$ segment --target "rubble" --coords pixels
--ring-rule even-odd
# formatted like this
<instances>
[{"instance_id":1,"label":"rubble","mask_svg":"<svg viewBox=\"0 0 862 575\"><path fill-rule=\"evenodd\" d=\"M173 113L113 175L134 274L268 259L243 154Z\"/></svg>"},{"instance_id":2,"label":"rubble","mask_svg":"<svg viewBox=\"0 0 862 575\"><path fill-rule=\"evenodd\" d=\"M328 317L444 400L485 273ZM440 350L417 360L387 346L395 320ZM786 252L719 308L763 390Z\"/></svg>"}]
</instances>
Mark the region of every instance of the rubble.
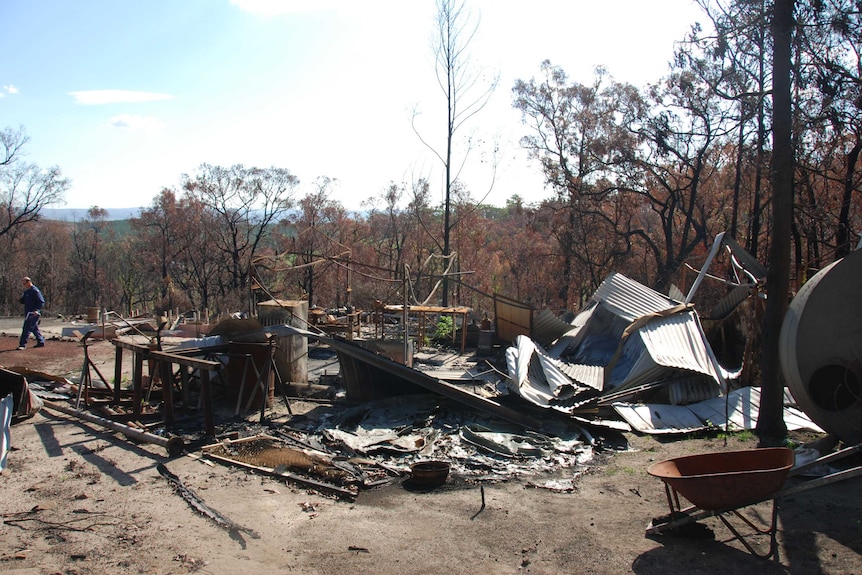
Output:
<instances>
[{"instance_id":1,"label":"rubble","mask_svg":"<svg viewBox=\"0 0 862 575\"><path fill-rule=\"evenodd\" d=\"M181 429L183 416L203 417L203 429L185 430L188 446L197 445L232 426L242 435L235 441L220 442L203 447L205 457L278 476L339 496L354 497L357 490L410 475L410 465L429 459L449 462L453 475L474 481L499 480L536 473L578 474L607 436L622 430L654 434L686 433L721 428L727 430L752 429L760 402L757 388L733 388L740 371L723 368L712 349L692 301L711 261L726 247L741 278L710 312L711 319L727 317L742 301L756 293L766 273L731 240L720 236L687 296L677 289L668 297L620 274L610 273L579 313L552 314L549 310L533 311L500 295L494 302L509 309L501 323L514 340L499 356L464 355L467 309L376 305L377 315L363 328L385 338L384 312L400 315L400 340L362 338L362 311L344 309L348 334L326 328L343 322L330 313L308 322L306 302L272 300L265 302L267 320L229 319L194 336L181 338L180 319L167 337L163 320L153 336L137 330L148 322L116 320L128 335L113 336L118 367L130 350L134 366L130 385L110 384L99 374L111 405L127 404L132 422L142 417L142 405L157 403L165 430ZM411 313L418 329L416 343L422 344L430 313L452 316L452 345L460 345L461 353L433 359L407 343ZM285 463L249 460L235 449L244 442L271 442L266 453L292 454ZM92 328L82 336L86 362L74 392L87 406L93 403L87 345ZM784 416L791 428L821 429L799 411L789 407ZM294 412L292 405L313 388L324 400ZM282 395L288 421L275 424L275 390ZM227 402L234 420L227 426L222 413ZM308 362L322 361L323 373L306 368ZM258 425L251 425L248 412L259 409ZM323 348L337 355L323 354L318 361L311 357Z\"/></svg>"},{"instance_id":2,"label":"rubble","mask_svg":"<svg viewBox=\"0 0 862 575\"><path fill-rule=\"evenodd\" d=\"M599 401L611 393L617 398L662 394L670 404L685 404L716 397L727 388L726 379L729 374L721 368L710 348L695 311L691 306L675 301L618 274L612 274L602 284L581 313L572 320L570 329L546 351L523 335L518 336L515 346L507 349L507 362L512 390L533 403L568 413L579 407Z\"/></svg>"}]
</instances>

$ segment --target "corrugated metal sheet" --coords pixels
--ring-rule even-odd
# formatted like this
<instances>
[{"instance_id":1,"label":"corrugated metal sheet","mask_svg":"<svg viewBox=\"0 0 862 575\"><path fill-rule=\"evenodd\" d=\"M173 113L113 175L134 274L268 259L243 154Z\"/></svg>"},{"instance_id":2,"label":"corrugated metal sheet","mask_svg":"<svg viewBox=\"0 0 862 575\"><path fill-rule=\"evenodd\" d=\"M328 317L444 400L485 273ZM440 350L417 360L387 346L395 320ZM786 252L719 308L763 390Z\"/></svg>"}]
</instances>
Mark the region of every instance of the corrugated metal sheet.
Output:
<instances>
[{"instance_id":1,"label":"corrugated metal sheet","mask_svg":"<svg viewBox=\"0 0 862 575\"><path fill-rule=\"evenodd\" d=\"M607 277L599 287L592 299L600 301L613 313L630 322L642 316L668 309L680 303L620 274L614 273Z\"/></svg>"},{"instance_id":2,"label":"corrugated metal sheet","mask_svg":"<svg viewBox=\"0 0 862 575\"><path fill-rule=\"evenodd\" d=\"M507 369L510 375L513 391L536 404L543 406L548 406L554 402L568 400L584 389L579 386L559 368L559 362L548 356L529 338L522 335L517 338L515 347L508 348L506 352Z\"/></svg>"},{"instance_id":3,"label":"corrugated metal sheet","mask_svg":"<svg viewBox=\"0 0 862 575\"><path fill-rule=\"evenodd\" d=\"M688 403L719 395L724 383L722 376L718 374L712 356L696 314L692 310L651 320L629 337L625 343L620 361L615 365L605 384L605 390L622 390L657 381L680 377L680 371L693 374L701 374L709 378L686 391L682 387L676 390L680 395L675 396L673 403Z\"/></svg>"},{"instance_id":4,"label":"corrugated metal sheet","mask_svg":"<svg viewBox=\"0 0 862 575\"><path fill-rule=\"evenodd\" d=\"M518 335L524 334L529 335L532 330L533 315L534 311L532 307L518 301L496 294L494 296L494 309L496 321L496 335L500 340L514 343Z\"/></svg>"},{"instance_id":5,"label":"corrugated metal sheet","mask_svg":"<svg viewBox=\"0 0 862 575\"><path fill-rule=\"evenodd\" d=\"M626 422L639 432L654 434L688 432L704 429L708 426L689 409L683 406L673 406L665 404L637 404L615 403L613 408Z\"/></svg>"},{"instance_id":6,"label":"corrugated metal sheet","mask_svg":"<svg viewBox=\"0 0 862 575\"><path fill-rule=\"evenodd\" d=\"M573 329L557 340L548 354L524 335L518 337L517 348L506 351L510 376L516 384L514 391L537 404L547 406L564 397L570 399L566 405L578 404L595 397L596 391L600 392L599 399L606 395L625 397L618 394L627 390L646 392L665 384L669 386L665 395L672 404L687 404L718 396L725 385L720 369L694 310L619 274L612 274L603 282L586 307L572 322ZM560 322L548 312L542 320L547 329L561 331ZM525 366L527 359L540 358Z\"/></svg>"},{"instance_id":7,"label":"corrugated metal sheet","mask_svg":"<svg viewBox=\"0 0 862 575\"><path fill-rule=\"evenodd\" d=\"M767 275L767 271L765 267L757 261L755 257L743 248L731 237L727 235L722 235L722 241L730 251L735 262L739 266L753 279L758 283L765 282Z\"/></svg>"},{"instance_id":8,"label":"corrugated metal sheet","mask_svg":"<svg viewBox=\"0 0 862 575\"><path fill-rule=\"evenodd\" d=\"M638 331L647 351L658 365L706 374L719 381L719 376L710 357L704 335L694 312L690 311L673 315L669 317L656 319L648 323Z\"/></svg>"},{"instance_id":9,"label":"corrugated metal sheet","mask_svg":"<svg viewBox=\"0 0 862 575\"><path fill-rule=\"evenodd\" d=\"M519 347L509 347L505 353L507 367L510 377L508 384L512 392L536 405L547 407L552 399L552 397L549 390L540 386L535 386L528 384L531 378L529 373L530 361L521 361L523 349Z\"/></svg>"},{"instance_id":10,"label":"corrugated metal sheet","mask_svg":"<svg viewBox=\"0 0 862 575\"><path fill-rule=\"evenodd\" d=\"M715 398L720 395L719 390L712 380L706 378L701 376L694 376L669 383L667 387L670 405L688 405Z\"/></svg>"},{"instance_id":11,"label":"corrugated metal sheet","mask_svg":"<svg viewBox=\"0 0 862 575\"><path fill-rule=\"evenodd\" d=\"M746 284L737 286L732 290L713 307L706 319L715 320L722 320L728 317L739 305L750 297L754 290L754 286Z\"/></svg>"},{"instance_id":12,"label":"corrugated metal sheet","mask_svg":"<svg viewBox=\"0 0 862 575\"><path fill-rule=\"evenodd\" d=\"M617 391L639 386L650 382L668 379L673 376L673 372L667 367L656 363L653 357L646 352L639 337L635 335L627 344L627 348L638 348L638 353L630 353L632 360L628 362L621 362L617 364L618 368L622 365L622 369L615 369L610 378L606 383L605 390L608 391L612 390Z\"/></svg>"},{"instance_id":13,"label":"corrugated metal sheet","mask_svg":"<svg viewBox=\"0 0 862 575\"><path fill-rule=\"evenodd\" d=\"M727 399L720 397L687 406L677 406L662 404L640 404L618 403L613 404L615 411L636 430L643 433L660 434L691 432L711 428L724 428L728 421L730 430L755 429L760 403L760 389L752 387L744 387L730 393ZM791 407L784 407L784 417L788 430L807 429L817 432L823 431L803 413ZM725 417L726 406L729 417Z\"/></svg>"},{"instance_id":14,"label":"corrugated metal sheet","mask_svg":"<svg viewBox=\"0 0 862 575\"><path fill-rule=\"evenodd\" d=\"M528 380L530 363L529 359L535 349L534 343L528 337L518 337L516 340L516 347L508 349L506 355L509 374L515 385L519 388ZM527 361L518 361L524 357ZM508 362L511 356L512 362Z\"/></svg>"},{"instance_id":15,"label":"corrugated metal sheet","mask_svg":"<svg viewBox=\"0 0 862 575\"><path fill-rule=\"evenodd\" d=\"M567 349L577 347L585 335L583 328L588 324L592 316L599 308L598 302L594 301L580 312L577 315L572 322L572 330L558 339L549 349L549 354L553 357L559 358Z\"/></svg>"},{"instance_id":16,"label":"corrugated metal sheet","mask_svg":"<svg viewBox=\"0 0 862 575\"><path fill-rule=\"evenodd\" d=\"M574 326L561 320L549 310L546 308L534 313L531 338L542 346L548 346L566 334L576 329Z\"/></svg>"},{"instance_id":17,"label":"corrugated metal sheet","mask_svg":"<svg viewBox=\"0 0 862 575\"><path fill-rule=\"evenodd\" d=\"M669 297L676 300L681 301L685 300L685 294L675 284L671 284L669 288L668 293Z\"/></svg>"},{"instance_id":18,"label":"corrugated metal sheet","mask_svg":"<svg viewBox=\"0 0 862 575\"><path fill-rule=\"evenodd\" d=\"M567 363L560 360L556 360L557 367L570 378L577 383L588 386L597 390L601 390L603 386L604 370L604 366L576 364Z\"/></svg>"}]
</instances>

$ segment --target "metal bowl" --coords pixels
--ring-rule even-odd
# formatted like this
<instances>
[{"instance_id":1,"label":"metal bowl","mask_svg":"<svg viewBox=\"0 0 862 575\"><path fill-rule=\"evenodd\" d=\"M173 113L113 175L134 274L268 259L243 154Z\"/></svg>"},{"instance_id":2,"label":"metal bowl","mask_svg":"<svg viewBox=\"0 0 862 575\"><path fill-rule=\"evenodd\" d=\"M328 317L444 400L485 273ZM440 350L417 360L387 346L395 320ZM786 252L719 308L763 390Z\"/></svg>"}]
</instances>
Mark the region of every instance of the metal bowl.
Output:
<instances>
[{"instance_id":1,"label":"metal bowl","mask_svg":"<svg viewBox=\"0 0 862 575\"><path fill-rule=\"evenodd\" d=\"M450 469L450 463L443 461L421 461L411 465L412 480L413 484L419 487L426 488L436 487L446 482Z\"/></svg>"}]
</instances>

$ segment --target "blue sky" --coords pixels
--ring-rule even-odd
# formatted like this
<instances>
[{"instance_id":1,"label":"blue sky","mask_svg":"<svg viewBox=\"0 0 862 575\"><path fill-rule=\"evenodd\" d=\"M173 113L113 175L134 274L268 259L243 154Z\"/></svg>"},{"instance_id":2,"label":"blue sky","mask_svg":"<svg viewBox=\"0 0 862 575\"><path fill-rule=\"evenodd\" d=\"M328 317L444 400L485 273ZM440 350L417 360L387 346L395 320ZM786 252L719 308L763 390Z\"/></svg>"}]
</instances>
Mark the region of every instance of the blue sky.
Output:
<instances>
[{"instance_id":1,"label":"blue sky","mask_svg":"<svg viewBox=\"0 0 862 575\"><path fill-rule=\"evenodd\" d=\"M444 99L436 83L431 45L435 0L1 0L0 5L0 33L4 46L0 76L0 128L23 126L30 138L27 161L46 167L57 164L72 182L65 208L120 208L148 206L163 187L178 188L182 174L194 174L200 164L286 167L301 180L300 195L322 175L336 180L331 195L353 210L394 182L428 178L439 195L442 184L441 166L410 128L414 110L421 134L442 151L445 123ZM517 141L527 133L511 103L511 89L515 80L535 77L544 58L565 69L573 81L591 83L594 66L604 65L615 79L642 86L662 77L677 41L701 15L691 0L533 0L529 4L491 0L468 0L468 8L482 20L470 51L472 65L501 78L490 104L466 126L477 141L497 142L500 149L496 181L486 201L500 205L515 193L532 202L547 196L538 167L529 161ZM475 199L484 197L491 183L487 147L474 152L464 178Z\"/></svg>"}]
</instances>

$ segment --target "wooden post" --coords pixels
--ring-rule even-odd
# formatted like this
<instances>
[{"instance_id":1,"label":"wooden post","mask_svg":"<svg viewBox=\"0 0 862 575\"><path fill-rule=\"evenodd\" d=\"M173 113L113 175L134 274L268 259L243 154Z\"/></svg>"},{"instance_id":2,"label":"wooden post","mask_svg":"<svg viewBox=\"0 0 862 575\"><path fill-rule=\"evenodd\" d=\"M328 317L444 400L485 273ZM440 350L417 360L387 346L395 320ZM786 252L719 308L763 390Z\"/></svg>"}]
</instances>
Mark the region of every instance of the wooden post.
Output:
<instances>
[{"instance_id":1,"label":"wooden post","mask_svg":"<svg viewBox=\"0 0 862 575\"><path fill-rule=\"evenodd\" d=\"M189 383L189 377L188 368L184 365L180 365L180 373L181 389L184 411L189 412L191 408L190 404Z\"/></svg>"},{"instance_id":2,"label":"wooden post","mask_svg":"<svg viewBox=\"0 0 862 575\"><path fill-rule=\"evenodd\" d=\"M463 312L462 327L461 350L461 354L465 353L466 342L467 320L467 312L465 311ZM454 315L453 317L453 324L454 322Z\"/></svg>"},{"instance_id":3,"label":"wooden post","mask_svg":"<svg viewBox=\"0 0 862 575\"><path fill-rule=\"evenodd\" d=\"M114 382L114 404L119 406L121 399L121 388L122 372L123 348L115 346L115 359Z\"/></svg>"},{"instance_id":4,"label":"wooden post","mask_svg":"<svg viewBox=\"0 0 862 575\"><path fill-rule=\"evenodd\" d=\"M174 421L173 389L172 380L172 369L171 364L168 360L162 359L158 359L157 363L161 381L163 402L164 422L166 425L171 425Z\"/></svg>"},{"instance_id":5,"label":"wooden post","mask_svg":"<svg viewBox=\"0 0 862 575\"><path fill-rule=\"evenodd\" d=\"M135 420L139 419L141 415L143 394L142 388L143 384L142 380L144 355L143 351L133 351L133 371L132 375L133 395L133 413Z\"/></svg>"},{"instance_id":6,"label":"wooden post","mask_svg":"<svg viewBox=\"0 0 862 575\"><path fill-rule=\"evenodd\" d=\"M207 435L215 437L214 410L211 395L211 386L209 369L200 368L201 393L201 397L204 414L204 430Z\"/></svg>"}]
</instances>

